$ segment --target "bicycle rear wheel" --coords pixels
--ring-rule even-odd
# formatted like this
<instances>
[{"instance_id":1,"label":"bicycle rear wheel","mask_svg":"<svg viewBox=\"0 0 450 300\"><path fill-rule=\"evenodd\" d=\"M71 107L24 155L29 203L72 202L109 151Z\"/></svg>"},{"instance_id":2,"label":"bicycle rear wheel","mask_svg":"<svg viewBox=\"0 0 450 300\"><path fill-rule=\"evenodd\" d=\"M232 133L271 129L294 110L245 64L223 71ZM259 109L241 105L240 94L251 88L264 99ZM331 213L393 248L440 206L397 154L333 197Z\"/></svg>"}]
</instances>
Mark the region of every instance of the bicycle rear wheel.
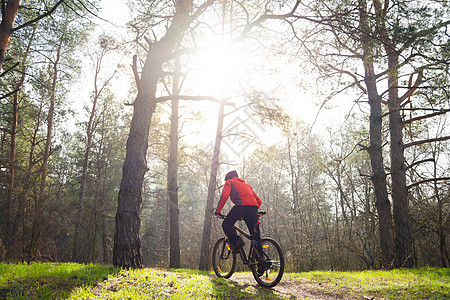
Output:
<instances>
[{"instance_id":1,"label":"bicycle rear wheel","mask_svg":"<svg viewBox=\"0 0 450 300\"><path fill-rule=\"evenodd\" d=\"M270 238L263 238L259 243L261 247L262 254L262 258L258 261L258 256L255 249L252 250L251 259L252 262L259 262L256 264L252 264L251 269L254 277L258 284L263 287L273 287L279 283L283 275L285 266L284 257L281 248L278 243L274 240Z\"/></svg>"},{"instance_id":2,"label":"bicycle rear wheel","mask_svg":"<svg viewBox=\"0 0 450 300\"><path fill-rule=\"evenodd\" d=\"M221 237L216 243L213 249L212 257L212 261L213 269L216 275L220 278L229 278L234 272L236 264L236 255L232 253L231 245L227 239Z\"/></svg>"}]
</instances>

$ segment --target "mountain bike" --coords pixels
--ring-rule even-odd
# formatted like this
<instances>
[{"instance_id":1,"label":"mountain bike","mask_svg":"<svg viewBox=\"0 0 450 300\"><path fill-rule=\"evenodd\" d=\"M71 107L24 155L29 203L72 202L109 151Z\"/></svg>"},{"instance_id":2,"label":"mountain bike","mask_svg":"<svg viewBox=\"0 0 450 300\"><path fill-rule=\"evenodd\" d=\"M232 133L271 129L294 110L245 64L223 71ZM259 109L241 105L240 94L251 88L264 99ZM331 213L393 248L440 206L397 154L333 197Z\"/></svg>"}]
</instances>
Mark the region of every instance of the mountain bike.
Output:
<instances>
[{"instance_id":1,"label":"mountain bike","mask_svg":"<svg viewBox=\"0 0 450 300\"><path fill-rule=\"evenodd\" d=\"M244 265L246 265L250 268L255 279L258 284L263 287L273 287L279 283L283 275L285 266L284 257L281 248L277 242L270 238L263 238L258 241L254 240L253 236L236 226L233 227L244 237L250 241L250 247L247 255L243 247L238 251ZM235 271L236 263L236 254L233 253L232 246L226 237L219 239L214 246L212 254L212 263L215 274L220 278L230 278ZM260 221L260 217L266 214L266 212L258 211L255 226L259 225ZM221 215L220 218L224 219L226 215Z\"/></svg>"}]
</instances>

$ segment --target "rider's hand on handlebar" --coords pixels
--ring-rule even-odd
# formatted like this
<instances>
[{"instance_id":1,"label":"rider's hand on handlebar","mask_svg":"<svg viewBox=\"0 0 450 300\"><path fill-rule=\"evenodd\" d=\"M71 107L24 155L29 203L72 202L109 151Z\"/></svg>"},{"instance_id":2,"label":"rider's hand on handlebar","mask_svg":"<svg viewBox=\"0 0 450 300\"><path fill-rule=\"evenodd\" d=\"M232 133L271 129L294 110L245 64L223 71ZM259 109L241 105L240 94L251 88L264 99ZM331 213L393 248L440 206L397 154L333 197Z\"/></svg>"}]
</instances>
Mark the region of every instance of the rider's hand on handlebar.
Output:
<instances>
[{"instance_id":1,"label":"rider's hand on handlebar","mask_svg":"<svg viewBox=\"0 0 450 300\"><path fill-rule=\"evenodd\" d=\"M216 217L219 218L223 218L226 216L216 211L215 214Z\"/></svg>"}]
</instances>

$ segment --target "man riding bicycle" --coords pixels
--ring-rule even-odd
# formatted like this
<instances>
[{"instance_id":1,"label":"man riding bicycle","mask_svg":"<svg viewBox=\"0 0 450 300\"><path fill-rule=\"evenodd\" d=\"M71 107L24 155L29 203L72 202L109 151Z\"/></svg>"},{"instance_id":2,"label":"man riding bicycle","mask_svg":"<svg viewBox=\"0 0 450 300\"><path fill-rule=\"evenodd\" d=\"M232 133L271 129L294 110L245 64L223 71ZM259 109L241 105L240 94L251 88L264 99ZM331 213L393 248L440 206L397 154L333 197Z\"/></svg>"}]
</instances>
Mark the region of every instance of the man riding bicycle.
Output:
<instances>
[{"instance_id":1,"label":"man riding bicycle","mask_svg":"<svg viewBox=\"0 0 450 300\"><path fill-rule=\"evenodd\" d=\"M243 179L239 178L237 171L230 171L225 177L226 182L222 191L222 195L215 213L217 217L221 216L221 211L229 197L235 205L230 211L222 223L222 228L233 248L233 253L238 253L239 251L245 244L241 237L237 235L236 231L233 227L237 220L243 219L248 227L250 233L256 241L260 241L260 234L258 225L255 226L257 216L256 214L261 204L261 199L256 194L250 184L246 183Z\"/></svg>"}]
</instances>

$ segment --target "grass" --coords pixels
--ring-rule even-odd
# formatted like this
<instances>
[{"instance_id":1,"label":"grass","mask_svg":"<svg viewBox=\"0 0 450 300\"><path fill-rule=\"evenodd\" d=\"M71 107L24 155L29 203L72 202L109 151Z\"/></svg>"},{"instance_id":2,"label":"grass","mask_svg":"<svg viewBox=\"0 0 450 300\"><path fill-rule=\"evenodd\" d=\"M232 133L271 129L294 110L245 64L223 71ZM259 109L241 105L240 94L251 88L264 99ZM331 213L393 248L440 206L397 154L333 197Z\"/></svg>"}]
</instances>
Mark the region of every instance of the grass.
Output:
<instances>
[{"instance_id":1,"label":"grass","mask_svg":"<svg viewBox=\"0 0 450 300\"><path fill-rule=\"evenodd\" d=\"M304 282L317 283L338 292L344 292L348 294L361 295L370 295L382 297L388 299L450 299L450 268L445 268L441 269L437 268L420 268L418 269L399 269L388 271L337 272L326 272L320 271L291 274L287 274L284 278Z\"/></svg>"},{"instance_id":2,"label":"grass","mask_svg":"<svg viewBox=\"0 0 450 300\"><path fill-rule=\"evenodd\" d=\"M200 272L181 270L168 271L155 269L125 270L117 276L106 281L94 288L81 288L71 295L70 299L164 299L168 298L173 299L282 299L272 291L260 292L260 290L252 286L237 286L231 282L212 277L209 272Z\"/></svg>"},{"instance_id":3,"label":"grass","mask_svg":"<svg viewBox=\"0 0 450 300\"><path fill-rule=\"evenodd\" d=\"M0 299L168 299L289 299L296 294L282 294L270 289L259 288L253 280L244 284L216 278L211 272L198 271L185 269L167 270L153 269L123 270L105 265L62 263L0 264ZM406 269L386 271L340 272L321 272L287 273L282 280L283 287L293 290L300 290L304 287L314 288L318 295L339 295L343 298L360 298L364 296L382 297L388 299L450 299L450 269L422 268L420 269Z\"/></svg>"},{"instance_id":4,"label":"grass","mask_svg":"<svg viewBox=\"0 0 450 300\"><path fill-rule=\"evenodd\" d=\"M88 264L64 263L42 263L20 264L10 264L0 263L0 299L61 299L68 298L75 288L82 286L93 286L101 282L118 273L119 269L111 266Z\"/></svg>"}]
</instances>

